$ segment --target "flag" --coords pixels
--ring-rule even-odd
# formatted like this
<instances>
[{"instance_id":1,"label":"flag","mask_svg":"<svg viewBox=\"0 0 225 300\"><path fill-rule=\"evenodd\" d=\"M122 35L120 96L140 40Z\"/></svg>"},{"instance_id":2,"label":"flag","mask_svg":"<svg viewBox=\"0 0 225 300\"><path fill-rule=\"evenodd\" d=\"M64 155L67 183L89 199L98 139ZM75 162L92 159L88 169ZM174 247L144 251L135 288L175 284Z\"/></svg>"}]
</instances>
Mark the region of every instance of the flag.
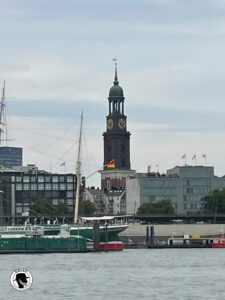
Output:
<instances>
[{"instance_id":1,"label":"flag","mask_svg":"<svg viewBox=\"0 0 225 300\"><path fill-rule=\"evenodd\" d=\"M116 62L117 59L115 58L111 59Z\"/></svg>"},{"instance_id":2,"label":"flag","mask_svg":"<svg viewBox=\"0 0 225 300\"><path fill-rule=\"evenodd\" d=\"M193 159L191 160L196 159L196 153L192 158Z\"/></svg>"},{"instance_id":3,"label":"flag","mask_svg":"<svg viewBox=\"0 0 225 300\"><path fill-rule=\"evenodd\" d=\"M109 168L115 168L115 162L108 162L110 163L106 164L106 167Z\"/></svg>"},{"instance_id":4,"label":"flag","mask_svg":"<svg viewBox=\"0 0 225 300\"><path fill-rule=\"evenodd\" d=\"M206 154L203 154L202 157L205 158L206 158Z\"/></svg>"},{"instance_id":5,"label":"flag","mask_svg":"<svg viewBox=\"0 0 225 300\"><path fill-rule=\"evenodd\" d=\"M186 154L185 153L182 157L182 159L186 158Z\"/></svg>"},{"instance_id":6,"label":"flag","mask_svg":"<svg viewBox=\"0 0 225 300\"><path fill-rule=\"evenodd\" d=\"M61 167L66 165L66 163L64 162L59 166Z\"/></svg>"}]
</instances>

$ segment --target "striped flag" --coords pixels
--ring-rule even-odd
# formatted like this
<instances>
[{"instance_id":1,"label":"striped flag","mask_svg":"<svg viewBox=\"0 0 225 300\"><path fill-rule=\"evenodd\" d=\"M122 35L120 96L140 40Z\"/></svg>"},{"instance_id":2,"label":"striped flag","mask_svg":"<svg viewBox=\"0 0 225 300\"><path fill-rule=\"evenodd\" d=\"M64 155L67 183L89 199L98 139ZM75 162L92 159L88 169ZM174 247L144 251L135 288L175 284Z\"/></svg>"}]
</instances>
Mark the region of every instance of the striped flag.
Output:
<instances>
[{"instance_id":1,"label":"striped flag","mask_svg":"<svg viewBox=\"0 0 225 300\"><path fill-rule=\"evenodd\" d=\"M109 168L115 168L115 162L108 162L110 163L106 164L106 167Z\"/></svg>"}]
</instances>

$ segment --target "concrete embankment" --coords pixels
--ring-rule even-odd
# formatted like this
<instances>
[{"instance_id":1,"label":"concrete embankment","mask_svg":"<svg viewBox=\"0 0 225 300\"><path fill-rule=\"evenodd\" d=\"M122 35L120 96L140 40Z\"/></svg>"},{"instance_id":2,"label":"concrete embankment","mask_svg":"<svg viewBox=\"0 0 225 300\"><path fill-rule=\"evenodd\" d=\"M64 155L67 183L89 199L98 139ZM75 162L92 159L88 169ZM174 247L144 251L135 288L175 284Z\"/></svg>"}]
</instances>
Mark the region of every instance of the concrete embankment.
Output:
<instances>
[{"instance_id":1,"label":"concrete embankment","mask_svg":"<svg viewBox=\"0 0 225 300\"><path fill-rule=\"evenodd\" d=\"M220 236L224 233L225 235L225 224L176 224L160 225L156 224L158 225L153 225L154 227L155 239L159 241L167 241L169 237L173 236L192 235L199 235L205 237L215 237ZM141 244L145 244L146 240L146 227L152 225L143 225L134 223L136 224L131 224L126 230L120 233L120 237L123 242L127 243L132 240L134 243Z\"/></svg>"}]
</instances>

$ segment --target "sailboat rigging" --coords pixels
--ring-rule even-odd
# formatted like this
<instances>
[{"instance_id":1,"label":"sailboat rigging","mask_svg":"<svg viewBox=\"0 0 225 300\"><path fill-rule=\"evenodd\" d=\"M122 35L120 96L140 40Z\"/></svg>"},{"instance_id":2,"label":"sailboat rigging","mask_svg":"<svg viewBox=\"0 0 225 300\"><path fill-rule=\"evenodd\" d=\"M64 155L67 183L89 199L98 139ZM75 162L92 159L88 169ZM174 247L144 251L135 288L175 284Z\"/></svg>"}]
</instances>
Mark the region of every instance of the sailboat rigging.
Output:
<instances>
[{"instance_id":1,"label":"sailboat rigging","mask_svg":"<svg viewBox=\"0 0 225 300\"><path fill-rule=\"evenodd\" d=\"M74 213L74 224L77 224L78 222L78 218L79 200L80 187L81 181L81 154L82 136L83 118L83 112L82 110L80 125L79 143L78 150L78 157L77 161L76 176L77 180L76 189L75 208Z\"/></svg>"}]
</instances>

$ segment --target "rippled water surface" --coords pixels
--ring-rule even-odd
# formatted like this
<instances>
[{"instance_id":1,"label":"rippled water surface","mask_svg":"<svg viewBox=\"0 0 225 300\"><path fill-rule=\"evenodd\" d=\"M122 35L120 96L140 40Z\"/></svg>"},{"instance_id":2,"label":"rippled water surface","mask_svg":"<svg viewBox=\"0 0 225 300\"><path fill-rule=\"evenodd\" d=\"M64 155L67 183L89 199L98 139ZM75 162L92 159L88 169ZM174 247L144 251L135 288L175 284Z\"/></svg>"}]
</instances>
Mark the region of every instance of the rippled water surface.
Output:
<instances>
[{"instance_id":1,"label":"rippled water surface","mask_svg":"<svg viewBox=\"0 0 225 300\"><path fill-rule=\"evenodd\" d=\"M214 299L225 299L225 249L157 249L153 250L149 249L135 250L130 249L122 252L75 254L50 254L18 255L0 255L0 266L1 270L0 281L0 299L31 299L33 300L38 299L42 300L49 299L59 300L66 299L108 299ZM16 269L21 267L26 268L33 275L33 281L32 288L26 291L17 291L13 289L10 283L10 277L12 272Z\"/></svg>"}]
</instances>

